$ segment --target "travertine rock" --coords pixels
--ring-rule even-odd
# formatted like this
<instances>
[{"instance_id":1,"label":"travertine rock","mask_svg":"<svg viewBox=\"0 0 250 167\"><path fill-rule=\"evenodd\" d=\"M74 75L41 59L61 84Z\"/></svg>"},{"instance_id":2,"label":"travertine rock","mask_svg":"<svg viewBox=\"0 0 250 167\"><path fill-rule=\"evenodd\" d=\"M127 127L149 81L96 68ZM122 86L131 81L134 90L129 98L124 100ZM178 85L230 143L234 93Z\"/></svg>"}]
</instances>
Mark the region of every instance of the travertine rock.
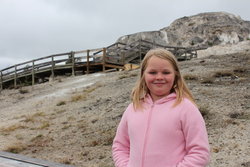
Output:
<instances>
[{"instance_id":1,"label":"travertine rock","mask_svg":"<svg viewBox=\"0 0 250 167\"><path fill-rule=\"evenodd\" d=\"M220 44L226 44L230 43L232 44L236 43L250 39L250 21L245 21L240 18L240 16L236 16L232 14L223 12L211 12L209 13L203 13L188 17L183 17L176 20L167 27L163 28L158 31L141 32L120 37L117 41L118 42L128 43L129 44L140 39L146 40L160 44L178 46L204 46L208 47Z\"/></svg>"}]
</instances>

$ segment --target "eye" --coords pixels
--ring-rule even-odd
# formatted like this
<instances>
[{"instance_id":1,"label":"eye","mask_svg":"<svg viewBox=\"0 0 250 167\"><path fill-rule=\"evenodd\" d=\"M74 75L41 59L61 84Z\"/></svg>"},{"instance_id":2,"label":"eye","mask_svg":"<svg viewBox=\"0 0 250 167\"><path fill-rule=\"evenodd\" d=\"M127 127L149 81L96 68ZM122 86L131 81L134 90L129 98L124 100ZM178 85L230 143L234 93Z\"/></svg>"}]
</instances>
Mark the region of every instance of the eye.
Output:
<instances>
[{"instance_id":1,"label":"eye","mask_svg":"<svg viewBox=\"0 0 250 167\"><path fill-rule=\"evenodd\" d=\"M163 71L165 72L161 72L166 75L166 74L170 74L170 72L168 71Z\"/></svg>"},{"instance_id":2,"label":"eye","mask_svg":"<svg viewBox=\"0 0 250 167\"><path fill-rule=\"evenodd\" d=\"M148 73L153 75L157 73L154 71L149 71Z\"/></svg>"}]
</instances>

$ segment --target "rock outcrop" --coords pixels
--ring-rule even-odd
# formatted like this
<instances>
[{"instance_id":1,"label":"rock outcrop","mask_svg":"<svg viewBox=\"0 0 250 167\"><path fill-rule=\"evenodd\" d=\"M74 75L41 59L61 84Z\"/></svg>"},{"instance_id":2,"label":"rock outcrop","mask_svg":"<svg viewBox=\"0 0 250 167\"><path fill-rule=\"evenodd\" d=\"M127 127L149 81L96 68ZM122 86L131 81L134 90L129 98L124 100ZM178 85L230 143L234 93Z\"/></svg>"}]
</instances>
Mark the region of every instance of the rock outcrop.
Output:
<instances>
[{"instance_id":1,"label":"rock outcrop","mask_svg":"<svg viewBox=\"0 0 250 167\"><path fill-rule=\"evenodd\" d=\"M245 21L240 18L240 16L236 16L232 14L224 12L211 12L207 13L203 13L188 17L183 17L176 20L167 27L163 28L158 31L141 32L120 37L116 42L121 42L129 44L140 39L149 41L164 45L183 46L187 47L190 46L203 46L208 47L220 44L225 44L229 43L233 44L241 41L250 40L250 21Z\"/></svg>"}]
</instances>

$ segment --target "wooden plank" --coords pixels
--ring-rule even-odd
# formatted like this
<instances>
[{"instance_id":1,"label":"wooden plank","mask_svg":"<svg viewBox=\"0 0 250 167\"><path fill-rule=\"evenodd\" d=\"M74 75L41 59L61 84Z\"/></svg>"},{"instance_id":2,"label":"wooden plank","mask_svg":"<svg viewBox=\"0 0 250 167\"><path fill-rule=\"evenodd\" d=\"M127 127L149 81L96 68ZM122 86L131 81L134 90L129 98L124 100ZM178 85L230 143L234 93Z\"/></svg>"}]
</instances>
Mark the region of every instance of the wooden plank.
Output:
<instances>
[{"instance_id":1,"label":"wooden plank","mask_svg":"<svg viewBox=\"0 0 250 167\"><path fill-rule=\"evenodd\" d=\"M121 65L108 64L104 65L107 67L121 69L125 69L125 67Z\"/></svg>"},{"instance_id":2,"label":"wooden plank","mask_svg":"<svg viewBox=\"0 0 250 167\"><path fill-rule=\"evenodd\" d=\"M88 51L91 52L95 52L101 50L102 50L102 48L98 48L96 49L91 49L85 50L75 51L75 54L83 53L87 53Z\"/></svg>"}]
</instances>

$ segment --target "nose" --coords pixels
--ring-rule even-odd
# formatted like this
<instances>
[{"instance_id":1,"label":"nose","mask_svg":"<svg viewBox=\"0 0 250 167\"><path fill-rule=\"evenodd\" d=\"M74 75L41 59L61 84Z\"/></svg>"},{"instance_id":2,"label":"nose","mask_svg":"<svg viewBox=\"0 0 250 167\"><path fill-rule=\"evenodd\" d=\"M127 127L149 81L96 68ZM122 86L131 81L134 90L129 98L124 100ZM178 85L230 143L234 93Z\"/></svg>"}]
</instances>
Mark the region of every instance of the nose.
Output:
<instances>
[{"instance_id":1,"label":"nose","mask_svg":"<svg viewBox=\"0 0 250 167\"><path fill-rule=\"evenodd\" d=\"M158 80L162 80L163 79L163 75L160 73L159 72L156 76L157 81Z\"/></svg>"}]
</instances>

